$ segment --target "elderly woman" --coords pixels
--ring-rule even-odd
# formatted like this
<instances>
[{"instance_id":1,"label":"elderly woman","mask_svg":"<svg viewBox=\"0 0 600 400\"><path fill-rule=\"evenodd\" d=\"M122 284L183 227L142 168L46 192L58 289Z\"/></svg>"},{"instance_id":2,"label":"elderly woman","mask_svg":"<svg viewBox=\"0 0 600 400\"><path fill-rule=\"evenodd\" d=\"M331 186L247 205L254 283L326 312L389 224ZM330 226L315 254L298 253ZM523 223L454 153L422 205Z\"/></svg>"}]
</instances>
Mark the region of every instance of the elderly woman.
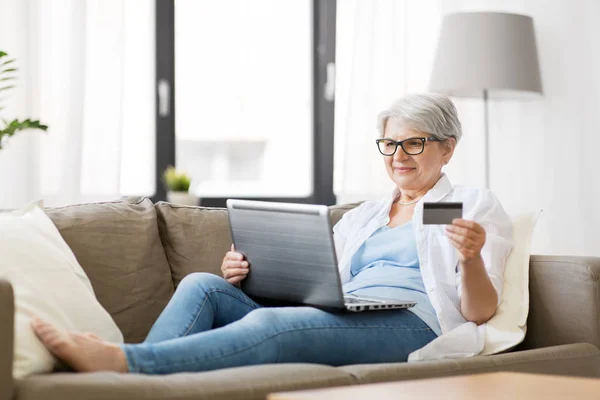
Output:
<instances>
[{"instance_id":1,"label":"elderly woman","mask_svg":"<svg viewBox=\"0 0 600 400\"><path fill-rule=\"evenodd\" d=\"M144 343L119 345L103 342L93 335L66 333L41 320L32 323L35 332L51 352L77 370L88 371L105 370L162 374L186 371L201 371L238 366L270 363L303 362L339 365L358 363L397 362L411 360L468 356L482 352L484 340L482 325L493 316L501 300L505 260L511 248L511 226L509 218L494 195L487 189L453 187L441 170L451 159L462 132L455 107L448 98L433 93L405 96L379 115L377 149L381 153L386 172L396 187L391 197L378 201L368 201L348 212L334 228L334 237L344 292L417 301L413 309L344 313L334 313L310 307L264 308L238 288L252 266L232 248L224 257L222 267L224 279L208 274L191 274L182 281L172 299L153 326ZM455 219L451 225L422 225L423 206L424 202L456 201L464 203L464 219Z\"/></svg>"}]
</instances>

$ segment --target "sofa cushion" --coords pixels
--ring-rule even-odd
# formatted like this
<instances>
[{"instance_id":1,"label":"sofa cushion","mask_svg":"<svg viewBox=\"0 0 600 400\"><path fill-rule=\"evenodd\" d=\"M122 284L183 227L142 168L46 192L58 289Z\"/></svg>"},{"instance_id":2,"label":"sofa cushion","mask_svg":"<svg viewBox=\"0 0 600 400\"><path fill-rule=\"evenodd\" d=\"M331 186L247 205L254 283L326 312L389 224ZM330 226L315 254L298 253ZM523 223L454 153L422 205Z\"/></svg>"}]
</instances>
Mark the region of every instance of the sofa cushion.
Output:
<instances>
[{"instance_id":1,"label":"sofa cushion","mask_svg":"<svg viewBox=\"0 0 600 400\"><path fill-rule=\"evenodd\" d=\"M182 373L163 376L154 376L135 374L97 373L88 373L82 374L64 373L29 377L17 383L15 398L19 400L53 400L73 399L150 400L154 399L185 400L219 399L228 400L242 399L247 400L264 400L268 393L295 390L349 385L354 382L349 374L339 369L322 365L306 364L273 364L257 366L232 368L215 371L198 373Z\"/></svg>"},{"instance_id":2,"label":"sofa cushion","mask_svg":"<svg viewBox=\"0 0 600 400\"><path fill-rule=\"evenodd\" d=\"M41 342L31 328L32 317L36 316L53 324L61 330L90 332L105 341L123 343L123 337L110 315L98 302L89 279L55 226L38 204L34 202L15 212L0 214L0 276L9 281L14 289L14 328L15 334L13 376L18 378L39 373L52 372L56 362L55 358Z\"/></svg>"},{"instance_id":3,"label":"sofa cushion","mask_svg":"<svg viewBox=\"0 0 600 400\"><path fill-rule=\"evenodd\" d=\"M173 289L169 267L158 234L156 213L151 201L146 198L134 198L111 202L75 205L58 208L50 208L45 210L56 226L90 279L97 298L102 305L111 315L123 333L126 342L133 343L143 341L150 328L171 297Z\"/></svg>"},{"instance_id":4,"label":"sofa cushion","mask_svg":"<svg viewBox=\"0 0 600 400\"><path fill-rule=\"evenodd\" d=\"M176 287L185 276L193 272L206 272L221 275L220 268L223 257L232 244L227 213L227 209L221 208L181 206L165 202L159 202L155 206L157 212L160 237L171 269L173 282Z\"/></svg>"},{"instance_id":5,"label":"sofa cushion","mask_svg":"<svg viewBox=\"0 0 600 400\"><path fill-rule=\"evenodd\" d=\"M505 371L590 377L600 378L600 350L592 344L580 343L532 350L523 351L487 356L479 356L458 360L428 361L409 363L391 363L351 365L340 368L353 375L359 384L461 375L488 372Z\"/></svg>"},{"instance_id":6,"label":"sofa cushion","mask_svg":"<svg viewBox=\"0 0 600 400\"><path fill-rule=\"evenodd\" d=\"M230 248L232 241L227 212L225 208L180 206L164 202L160 202L155 205L157 211L160 236L172 271L173 281L175 287L187 275L193 272L208 272L221 276L220 268L224 255ZM343 214L357 205L358 203L330 207L332 224L336 224Z\"/></svg>"},{"instance_id":7,"label":"sofa cushion","mask_svg":"<svg viewBox=\"0 0 600 400\"><path fill-rule=\"evenodd\" d=\"M530 257L530 310L527 325L528 330L525 340L518 348L524 349L545 347L563 344L582 342L594 344L600 348L600 257L558 256L542 256L538 255Z\"/></svg>"},{"instance_id":8,"label":"sofa cushion","mask_svg":"<svg viewBox=\"0 0 600 400\"><path fill-rule=\"evenodd\" d=\"M522 343L526 333L526 324L529 308L529 268L530 252L533 232L541 211L540 210L512 217L512 236L513 247L506 261L502 289L501 302L497 308L495 315L486 323L485 334L485 344L481 355L488 355L502 352L515 347L515 343Z\"/></svg>"},{"instance_id":9,"label":"sofa cushion","mask_svg":"<svg viewBox=\"0 0 600 400\"><path fill-rule=\"evenodd\" d=\"M356 207L362 203L363 202L358 202L354 203L350 203L339 205L329 207L332 227L339 221L346 212Z\"/></svg>"}]
</instances>

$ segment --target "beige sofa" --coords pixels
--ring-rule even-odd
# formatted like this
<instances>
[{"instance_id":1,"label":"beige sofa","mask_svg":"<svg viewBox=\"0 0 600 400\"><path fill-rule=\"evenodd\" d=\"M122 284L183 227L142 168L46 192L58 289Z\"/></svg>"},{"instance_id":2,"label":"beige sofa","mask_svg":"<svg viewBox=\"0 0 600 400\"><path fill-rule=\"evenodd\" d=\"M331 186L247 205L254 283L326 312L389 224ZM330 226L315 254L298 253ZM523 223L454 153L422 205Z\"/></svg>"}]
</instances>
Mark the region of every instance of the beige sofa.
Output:
<instances>
[{"instance_id":1,"label":"beige sofa","mask_svg":"<svg viewBox=\"0 0 600 400\"><path fill-rule=\"evenodd\" d=\"M226 369L212 372L175 374L166 376L147 376L134 374L57 372L13 381L11 371L13 348L13 293L9 283L0 279L0 400L126 399L263 399L270 392L475 373L489 371L517 371L538 373L600 377L600 258L533 256L530 263L531 307L526 341L515 351L505 354L452 361L361 365L338 367L308 364L280 364ZM179 207L164 203L153 204L149 199L135 198L112 202L72 206L46 210L90 277L98 299L114 318L129 343L142 341L152 324L168 301L179 281L190 272L201 271L219 274L220 262L231 243L226 209ZM332 219L336 222L352 205L332 207Z\"/></svg>"}]
</instances>

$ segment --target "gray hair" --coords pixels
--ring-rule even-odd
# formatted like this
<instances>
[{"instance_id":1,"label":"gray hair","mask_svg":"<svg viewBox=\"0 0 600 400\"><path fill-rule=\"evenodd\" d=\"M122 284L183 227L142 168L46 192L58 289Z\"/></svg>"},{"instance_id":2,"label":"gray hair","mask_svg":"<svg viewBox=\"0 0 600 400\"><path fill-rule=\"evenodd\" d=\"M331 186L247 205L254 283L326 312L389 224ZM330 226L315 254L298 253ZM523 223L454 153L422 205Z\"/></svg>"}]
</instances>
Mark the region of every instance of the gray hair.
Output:
<instances>
[{"instance_id":1,"label":"gray hair","mask_svg":"<svg viewBox=\"0 0 600 400\"><path fill-rule=\"evenodd\" d=\"M443 140L455 138L457 143L462 135L462 128L458 117L456 108L452 101L446 96L434 93L423 93L419 94L409 94L395 101L390 107L379 114L377 122L377 129L379 133L379 137L383 137L386 124L390 117L397 117L407 127L416 131L432 134L436 139Z\"/></svg>"}]
</instances>

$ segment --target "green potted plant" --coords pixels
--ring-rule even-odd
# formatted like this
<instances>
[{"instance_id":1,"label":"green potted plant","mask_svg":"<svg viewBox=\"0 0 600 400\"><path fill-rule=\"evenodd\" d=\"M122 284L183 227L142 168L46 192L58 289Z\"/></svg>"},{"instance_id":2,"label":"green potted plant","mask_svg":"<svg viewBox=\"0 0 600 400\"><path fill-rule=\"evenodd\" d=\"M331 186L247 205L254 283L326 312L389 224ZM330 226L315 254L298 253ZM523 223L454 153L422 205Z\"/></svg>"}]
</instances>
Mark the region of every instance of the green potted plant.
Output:
<instances>
[{"instance_id":1,"label":"green potted plant","mask_svg":"<svg viewBox=\"0 0 600 400\"><path fill-rule=\"evenodd\" d=\"M167 201L174 204L193 206L197 206L200 199L195 195L189 192L191 183L191 179L187 173L179 171L174 166L170 166L163 172L163 182L167 191Z\"/></svg>"},{"instance_id":2,"label":"green potted plant","mask_svg":"<svg viewBox=\"0 0 600 400\"><path fill-rule=\"evenodd\" d=\"M17 68L14 64L16 60L14 58L10 58L6 52L0 50L0 116L4 108L2 95L15 88L15 84ZM32 129L47 131L48 127L42 124L37 120L26 119L21 121L21 120L16 119L9 121L3 118L0 118L0 149L7 144L8 138L9 138L18 132L23 130Z\"/></svg>"}]
</instances>

